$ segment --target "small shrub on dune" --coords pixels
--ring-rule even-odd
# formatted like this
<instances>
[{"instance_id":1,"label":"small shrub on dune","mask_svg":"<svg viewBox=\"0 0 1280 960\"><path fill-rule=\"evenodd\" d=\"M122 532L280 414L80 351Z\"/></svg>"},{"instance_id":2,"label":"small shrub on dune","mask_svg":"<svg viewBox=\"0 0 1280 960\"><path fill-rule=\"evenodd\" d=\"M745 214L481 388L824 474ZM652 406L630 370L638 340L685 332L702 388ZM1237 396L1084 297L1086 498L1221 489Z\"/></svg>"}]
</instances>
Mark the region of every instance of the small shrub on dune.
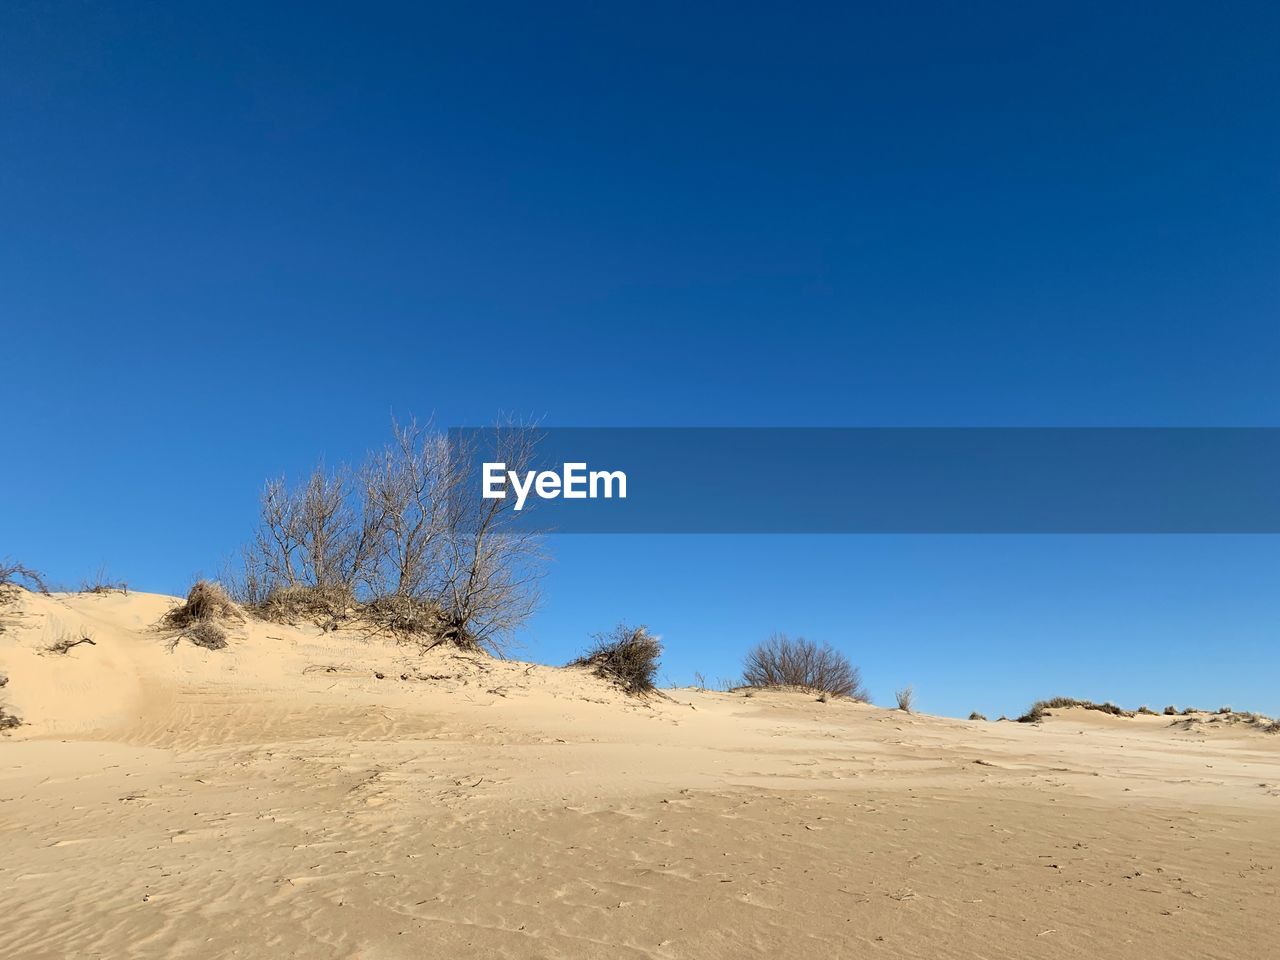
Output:
<instances>
[{"instance_id":1,"label":"small shrub on dune","mask_svg":"<svg viewBox=\"0 0 1280 960\"><path fill-rule=\"evenodd\" d=\"M199 580L190 588L185 602L166 613L162 621L169 627L184 628L201 622L234 621L244 620L240 609L231 599L224 588L214 581Z\"/></svg>"},{"instance_id":2,"label":"small shrub on dune","mask_svg":"<svg viewBox=\"0 0 1280 960\"><path fill-rule=\"evenodd\" d=\"M103 595L113 593L122 593L128 595L128 582L112 580L108 574L105 567L100 567L95 575L82 581L79 592L92 594Z\"/></svg>"},{"instance_id":3,"label":"small shrub on dune","mask_svg":"<svg viewBox=\"0 0 1280 960\"><path fill-rule=\"evenodd\" d=\"M833 696L850 698L859 702L869 702L869 697L862 683L859 669L851 664L847 657L825 643L820 644L801 638L792 639L784 634L776 634L749 651L744 664L743 683L750 687L794 687L817 693L825 692Z\"/></svg>"},{"instance_id":4,"label":"small shrub on dune","mask_svg":"<svg viewBox=\"0 0 1280 960\"><path fill-rule=\"evenodd\" d=\"M220 650L227 647L227 634L222 624L229 622L239 622L245 619L241 609L232 601L223 587L214 581L198 580L191 588L185 601L165 614L162 620L162 626L174 631L170 645L171 650L183 638L190 640L193 644L209 650Z\"/></svg>"},{"instance_id":5,"label":"small shrub on dune","mask_svg":"<svg viewBox=\"0 0 1280 960\"><path fill-rule=\"evenodd\" d=\"M1144 715L1149 715L1153 716L1157 714L1147 705L1143 705L1138 708L1137 713Z\"/></svg>"},{"instance_id":6,"label":"small shrub on dune","mask_svg":"<svg viewBox=\"0 0 1280 960\"><path fill-rule=\"evenodd\" d=\"M662 649L660 640L649 632L645 626L631 627L620 623L611 633L595 635L593 646L579 658L571 662L570 666L591 667L598 676L616 683L628 693L634 695L653 692Z\"/></svg>"},{"instance_id":7,"label":"small shrub on dune","mask_svg":"<svg viewBox=\"0 0 1280 960\"><path fill-rule=\"evenodd\" d=\"M2 707L0 707L0 730L6 730L16 728L23 724L20 718L8 712Z\"/></svg>"},{"instance_id":8,"label":"small shrub on dune","mask_svg":"<svg viewBox=\"0 0 1280 960\"><path fill-rule=\"evenodd\" d=\"M11 587L21 587L33 592L46 594L50 591L41 573L22 564L7 559L0 562L0 588Z\"/></svg>"},{"instance_id":9,"label":"small shrub on dune","mask_svg":"<svg viewBox=\"0 0 1280 960\"><path fill-rule=\"evenodd\" d=\"M33 569L7 559L0 562L0 609L13 601L22 589L48 595L48 588L41 574ZM6 629L4 622L0 620L0 634Z\"/></svg>"},{"instance_id":10,"label":"small shrub on dune","mask_svg":"<svg viewBox=\"0 0 1280 960\"><path fill-rule=\"evenodd\" d=\"M913 688L909 684L906 688L896 691L895 696L898 710L909 713L913 712L914 698Z\"/></svg>"},{"instance_id":11,"label":"small shrub on dune","mask_svg":"<svg viewBox=\"0 0 1280 960\"><path fill-rule=\"evenodd\" d=\"M1175 705L1167 705L1163 711L1163 715L1168 716L1175 716L1179 713Z\"/></svg>"},{"instance_id":12,"label":"small shrub on dune","mask_svg":"<svg viewBox=\"0 0 1280 960\"><path fill-rule=\"evenodd\" d=\"M969 715L968 719L972 721L986 721L988 717L976 711L974 711Z\"/></svg>"}]
</instances>

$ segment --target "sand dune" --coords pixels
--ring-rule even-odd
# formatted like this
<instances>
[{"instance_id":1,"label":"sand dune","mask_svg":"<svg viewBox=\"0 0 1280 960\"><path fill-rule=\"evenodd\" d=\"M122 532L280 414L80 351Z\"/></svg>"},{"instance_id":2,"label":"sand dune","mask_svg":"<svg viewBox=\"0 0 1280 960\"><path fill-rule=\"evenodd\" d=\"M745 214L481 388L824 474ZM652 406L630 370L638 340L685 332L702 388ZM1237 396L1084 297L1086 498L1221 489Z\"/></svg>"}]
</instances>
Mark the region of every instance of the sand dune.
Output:
<instances>
[{"instance_id":1,"label":"sand dune","mask_svg":"<svg viewBox=\"0 0 1280 960\"><path fill-rule=\"evenodd\" d=\"M0 644L1 702L25 724L0 737L0 927L5 957L836 957L1265 957L1279 942L1280 738L1241 728L1065 709L1039 725L948 720L789 693L669 692L670 699L632 700L585 672L440 653L425 656L356 635L250 622L234 628L226 651L169 644L152 626L176 599L146 594L23 596L7 610ZM46 649L60 638L93 638L59 655Z\"/></svg>"}]
</instances>

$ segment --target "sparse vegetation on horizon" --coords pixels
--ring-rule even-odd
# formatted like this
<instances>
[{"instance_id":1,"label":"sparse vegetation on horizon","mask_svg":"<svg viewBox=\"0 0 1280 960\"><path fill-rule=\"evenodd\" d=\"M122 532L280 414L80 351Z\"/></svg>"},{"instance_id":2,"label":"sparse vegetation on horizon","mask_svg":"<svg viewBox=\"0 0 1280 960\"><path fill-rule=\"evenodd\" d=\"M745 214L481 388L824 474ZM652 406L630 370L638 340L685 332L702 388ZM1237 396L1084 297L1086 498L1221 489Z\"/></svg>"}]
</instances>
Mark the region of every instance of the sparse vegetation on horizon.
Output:
<instances>
[{"instance_id":1,"label":"sparse vegetation on horizon","mask_svg":"<svg viewBox=\"0 0 1280 960\"><path fill-rule=\"evenodd\" d=\"M106 567L102 565L93 576L83 579L78 592L94 594L128 593L128 585L126 581L120 580L113 580L108 573Z\"/></svg>"},{"instance_id":2,"label":"sparse vegetation on horizon","mask_svg":"<svg viewBox=\"0 0 1280 960\"><path fill-rule=\"evenodd\" d=\"M616 683L628 693L635 695L649 693L655 689L662 648L660 640L643 625L634 627L621 623L608 633L595 635L592 647L568 666L592 667L597 675Z\"/></svg>"},{"instance_id":3,"label":"sparse vegetation on horizon","mask_svg":"<svg viewBox=\"0 0 1280 960\"><path fill-rule=\"evenodd\" d=\"M1048 716L1050 710L1076 707L1085 709L1098 711L1112 715L1126 717L1134 716L1133 711L1127 711L1110 702L1098 703L1088 700L1066 697L1056 697L1051 699L1038 701L1025 713L1016 719L1019 723L1038 723Z\"/></svg>"},{"instance_id":4,"label":"sparse vegetation on horizon","mask_svg":"<svg viewBox=\"0 0 1280 960\"><path fill-rule=\"evenodd\" d=\"M744 660L743 683L750 687L794 687L817 693L825 692L833 696L845 697L861 702L869 702L869 696L862 684L860 672L845 655L825 643L819 644L801 637L793 639L784 634L777 633L750 650Z\"/></svg>"}]
</instances>

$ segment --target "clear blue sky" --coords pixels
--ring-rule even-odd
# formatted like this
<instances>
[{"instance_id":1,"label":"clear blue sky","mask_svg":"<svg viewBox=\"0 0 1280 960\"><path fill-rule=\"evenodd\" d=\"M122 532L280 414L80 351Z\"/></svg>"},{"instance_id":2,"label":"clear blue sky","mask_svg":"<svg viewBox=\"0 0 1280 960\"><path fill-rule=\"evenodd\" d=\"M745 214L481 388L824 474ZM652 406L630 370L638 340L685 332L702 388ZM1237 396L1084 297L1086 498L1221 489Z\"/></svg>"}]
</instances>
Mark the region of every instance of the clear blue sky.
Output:
<instances>
[{"instance_id":1,"label":"clear blue sky","mask_svg":"<svg viewBox=\"0 0 1280 960\"><path fill-rule=\"evenodd\" d=\"M0 549L73 584L103 563L140 589L180 592L197 571L212 572L252 527L261 480L380 444L391 412L434 413L442 424L486 423L500 410L543 416L552 425L1280 425L1280 58L1275 4L567 5L12 3L0 8L0 403ZM1047 694L1280 710L1280 541L1266 537L918 537L585 537L556 539L545 607L522 637L527 657L557 663L621 617L647 622L667 638L669 679L733 674L744 648L776 628L833 642L861 663L877 699L912 681L926 711L1010 713Z\"/></svg>"}]
</instances>

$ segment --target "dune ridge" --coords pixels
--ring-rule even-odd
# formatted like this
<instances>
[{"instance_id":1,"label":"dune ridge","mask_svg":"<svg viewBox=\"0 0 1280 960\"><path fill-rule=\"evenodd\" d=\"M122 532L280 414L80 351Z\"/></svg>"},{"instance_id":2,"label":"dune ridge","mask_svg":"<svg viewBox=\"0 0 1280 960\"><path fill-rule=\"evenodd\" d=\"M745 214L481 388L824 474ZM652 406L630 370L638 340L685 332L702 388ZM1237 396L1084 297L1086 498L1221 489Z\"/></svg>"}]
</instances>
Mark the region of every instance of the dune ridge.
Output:
<instances>
[{"instance_id":1,"label":"dune ridge","mask_svg":"<svg viewBox=\"0 0 1280 960\"><path fill-rule=\"evenodd\" d=\"M1184 724L1185 718L1055 708L1038 725L951 720L792 692L722 693L682 689L635 699L584 668L556 668L436 650L426 654L359 634L249 621L227 625L228 648L208 651L156 628L177 597L112 593L21 595L3 613L0 701L24 723L0 736L0 810L5 840L0 882L6 957L722 957L803 955L909 957L1147 957L1167 951L1202 957L1259 957L1280 931L1273 908L1280 881L1280 740L1233 725ZM93 639L60 652L50 648L79 636Z\"/></svg>"}]
</instances>

